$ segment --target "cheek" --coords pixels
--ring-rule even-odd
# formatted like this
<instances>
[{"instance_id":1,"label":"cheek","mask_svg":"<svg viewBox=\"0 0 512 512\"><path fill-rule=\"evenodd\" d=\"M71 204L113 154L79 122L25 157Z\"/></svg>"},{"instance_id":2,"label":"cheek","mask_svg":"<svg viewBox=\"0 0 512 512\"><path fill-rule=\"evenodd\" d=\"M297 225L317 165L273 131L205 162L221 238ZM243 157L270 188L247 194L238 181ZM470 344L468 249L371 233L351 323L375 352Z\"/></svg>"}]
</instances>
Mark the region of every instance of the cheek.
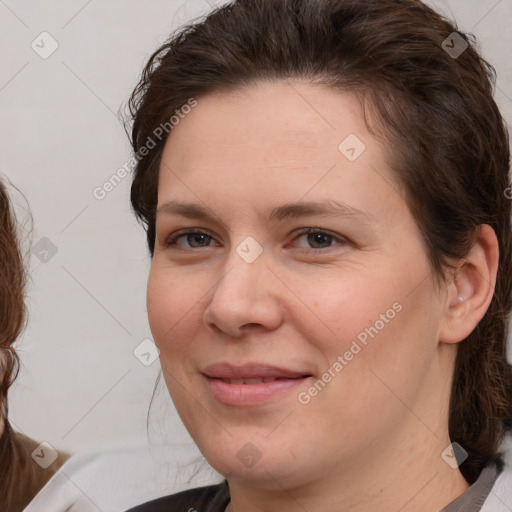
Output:
<instances>
[{"instance_id":1,"label":"cheek","mask_svg":"<svg viewBox=\"0 0 512 512\"><path fill-rule=\"evenodd\" d=\"M371 272L356 265L346 266L342 269L336 268L331 272L313 276L307 279L288 278L294 285L294 290L302 290L298 295L301 302L298 308L288 308L294 315L294 319L311 341L316 339L339 352L350 346L350 342L359 336L364 341L365 329L377 323L380 331L384 326L380 316L385 315L385 320L394 320L398 307L392 305L400 301L400 287L396 284L390 285L385 277L386 270L377 267Z\"/></svg>"},{"instance_id":2,"label":"cheek","mask_svg":"<svg viewBox=\"0 0 512 512\"><path fill-rule=\"evenodd\" d=\"M329 385L329 389L318 402L318 408L328 403L338 405L333 408L333 417L349 419L370 411L376 412L374 428L379 428L379 420L401 414L402 401L396 399L395 392L406 403L414 403L415 397L435 358L436 343L439 320L435 300L427 282L412 293L409 279L402 279L397 275L393 287L384 279L347 281L345 289L332 296L327 308L319 308L324 314L325 323L330 325L335 334L321 342L315 342L326 363L325 371L331 370L336 376ZM330 382L329 375L323 374Z\"/></svg>"},{"instance_id":3,"label":"cheek","mask_svg":"<svg viewBox=\"0 0 512 512\"><path fill-rule=\"evenodd\" d=\"M412 364L432 356L437 328L433 297L426 279L425 284L415 287L420 281L417 274L422 272L419 264L414 272L409 272L400 265L376 266L363 272L361 268L336 272L319 280L303 282L303 302L308 308L301 307L294 312L294 321L310 344L315 346L327 368L331 367L341 355L351 369L348 373L358 379L371 368L386 365L390 368L401 368L401 373L411 372Z\"/></svg>"},{"instance_id":4,"label":"cheek","mask_svg":"<svg viewBox=\"0 0 512 512\"><path fill-rule=\"evenodd\" d=\"M197 315L201 293L201 288L188 280L181 279L175 272L170 272L160 268L154 262L149 276L147 290L147 308L149 324L156 344L161 352L164 360L168 353L176 354L184 351L188 345L186 340L193 336L194 324L197 320Z\"/></svg>"}]
</instances>

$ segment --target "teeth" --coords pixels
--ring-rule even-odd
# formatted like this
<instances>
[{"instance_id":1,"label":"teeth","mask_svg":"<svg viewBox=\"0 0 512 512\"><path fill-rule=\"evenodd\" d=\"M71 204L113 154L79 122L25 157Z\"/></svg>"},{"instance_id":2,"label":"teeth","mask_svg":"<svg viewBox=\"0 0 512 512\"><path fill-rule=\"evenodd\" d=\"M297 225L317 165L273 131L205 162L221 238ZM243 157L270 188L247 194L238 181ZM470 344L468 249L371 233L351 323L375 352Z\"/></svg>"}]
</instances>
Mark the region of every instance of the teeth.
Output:
<instances>
[{"instance_id":1,"label":"teeth","mask_svg":"<svg viewBox=\"0 0 512 512\"><path fill-rule=\"evenodd\" d=\"M249 378L247 379L243 379L243 382L246 384L251 384L262 383L263 381L263 379L261 378Z\"/></svg>"},{"instance_id":2,"label":"teeth","mask_svg":"<svg viewBox=\"0 0 512 512\"><path fill-rule=\"evenodd\" d=\"M272 382L282 380L290 380L289 378L283 377L263 377L259 378L251 378L229 379L220 379L226 383L234 385L251 384L255 384ZM298 378L303 378L308 376L300 377Z\"/></svg>"},{"instance_id":3,"label":"teeth","mask_svg":"<svg viewBox=\"0 0 512 512\"><path fill-rule=\"evenodd\" d=\"M223 380L227 383L234 385L249 384L255 384L271 382L275 381L276 379L272 377L265 377L263 378L254 378L232 379L221 379Z\"/></svg>"}]
</instances>

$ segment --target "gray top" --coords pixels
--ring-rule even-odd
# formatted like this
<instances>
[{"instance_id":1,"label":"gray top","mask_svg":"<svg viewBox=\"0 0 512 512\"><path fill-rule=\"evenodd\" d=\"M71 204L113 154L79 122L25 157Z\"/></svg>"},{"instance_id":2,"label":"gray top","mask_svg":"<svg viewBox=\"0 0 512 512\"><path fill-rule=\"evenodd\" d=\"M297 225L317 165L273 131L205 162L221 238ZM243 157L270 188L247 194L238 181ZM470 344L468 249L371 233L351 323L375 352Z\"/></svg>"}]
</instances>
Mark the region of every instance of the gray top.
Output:
<instances>
[{"instance_id":1,"label":"gray top","mask_svg":"<svg viewBox=\"0 0 512 512\"><path fill-rule=\"evenodd\" d=\"M477 512L481 511L482 507L502 469L503 465L501 463L499 469L494 461L484 467L478 478L464 493L441 510L440 512Z\"/></svg>"}]
</instances>

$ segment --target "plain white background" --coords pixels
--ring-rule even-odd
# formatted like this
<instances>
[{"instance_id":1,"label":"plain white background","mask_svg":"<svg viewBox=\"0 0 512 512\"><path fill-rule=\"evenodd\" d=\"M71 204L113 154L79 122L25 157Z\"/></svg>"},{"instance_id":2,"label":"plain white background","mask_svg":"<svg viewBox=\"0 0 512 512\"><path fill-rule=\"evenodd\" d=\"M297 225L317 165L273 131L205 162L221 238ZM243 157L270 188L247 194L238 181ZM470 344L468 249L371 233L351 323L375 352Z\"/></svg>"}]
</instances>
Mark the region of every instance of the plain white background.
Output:
<instances>
[{"instance_id":1,"label":"plain white background","mask_svg":"<svg viewBox=\"0 0 512 512\"><path fill-rule=\"evenodd\" d=\"M17 345L23 366L10 395L10 416L15 427L36 439L70 451L93 450L142 446L148 443L146 417L160 363L144 366L132 353L143 340L151 337L145 309L145 286L150 263L144 233L129 209L129 176L101 200L95 198L92 190L103 185L130 157L128 141L117 114L136 83L145 60L168 36L172 29L222 2L163 0L142 1L100 0L66 0L42 1L0 0L0 44L2 51L0 74L0 172L24 193L35 221L28 249L39 243L29 261L31 280L28 292L29 324ZM512 45L512 0L440 0L429 3L457 21L459 29L476 34L484 56L497 68L498 76L496 99L508 123L512 126L512 65L509 58ZM167 439L177 442L191 442L161 384L151 415L152 440ZM11 189L20 217L26 218L24 198ZM32 47L32 43L41 54L59 44L54 52L44 60Z\"/></svg>"}]
</instances>

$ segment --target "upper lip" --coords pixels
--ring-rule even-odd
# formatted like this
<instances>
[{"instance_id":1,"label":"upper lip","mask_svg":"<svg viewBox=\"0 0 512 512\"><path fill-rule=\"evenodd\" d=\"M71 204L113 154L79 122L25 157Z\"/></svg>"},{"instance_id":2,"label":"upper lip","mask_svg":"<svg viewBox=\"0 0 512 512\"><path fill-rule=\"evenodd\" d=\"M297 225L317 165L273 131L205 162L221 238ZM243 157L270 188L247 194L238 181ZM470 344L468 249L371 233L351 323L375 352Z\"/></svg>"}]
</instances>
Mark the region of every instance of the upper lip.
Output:
<instances>
[{"instance_id":1,"label":"upper lip","mask_svg":"<svg viewBox=\"0 0 512 512\"><path fill-rule=\"evenodd\" d=\"M261 363L249 363L241 365L236 365L224 363L217 363L206 366L202 371L202 374L210 378L225 379L239 379L262 378L299 378L311 375L306 371L294 370Z\"/></svg>"}]
</instances>

